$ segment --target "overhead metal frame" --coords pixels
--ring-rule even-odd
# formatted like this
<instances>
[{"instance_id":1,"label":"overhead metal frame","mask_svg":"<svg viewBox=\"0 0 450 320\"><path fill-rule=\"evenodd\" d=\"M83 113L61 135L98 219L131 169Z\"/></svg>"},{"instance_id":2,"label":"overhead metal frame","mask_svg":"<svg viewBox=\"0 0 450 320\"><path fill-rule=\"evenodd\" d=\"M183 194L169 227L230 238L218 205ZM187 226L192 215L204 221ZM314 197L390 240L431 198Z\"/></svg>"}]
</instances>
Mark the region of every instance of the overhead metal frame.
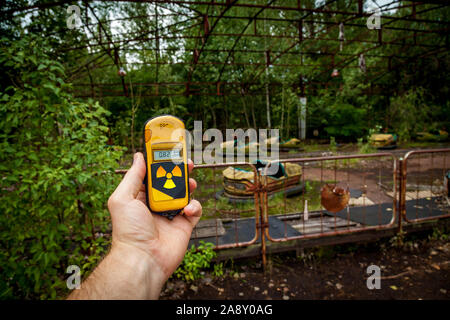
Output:
<instances>
[{"instance_id":1,"label":"overhead metal frame","mask_svg":"<svg viewBox=\"0 0 450 320\"><path fill-rule=\"evenodd\" d=\"M97 21L87 21L86 26L92 35L86 43L78 46L58 49L62 51L80 52L80 57L86 56L86 49L90 50L92 55L79 66L68 72L78 96L89 96L89 92L83 91L87 84L77 79L89 76L90 95L94 90L102 90L101 96L127 96L127 89L122 77L119 83L106 84L92 77L91 70L132 65L185 65L187 70L184 81L170 83L162 81L143 83L132 83L133 87L143 86L150 89L142 96L205 95L220 95L263 94L264 88L261 77L269 67L282 72L290 72L292 68L311 68L318 71L313 77L305 79L298 70L298 79L289 84L294 88L301 88L303 93L309 89L326 88L332 79L330 75L333 69L358 68L356 63L360 54L368 58L376 58L377 64L367 63L368 76L367 81L376 81L389 72L398 69L400 65L392 65L392 60L410 61L424 56L448 54L450 21L424 19L423 13L450 6L447 1L430 1L424 2L395 0L380 7L382 28L378 30L370 30L360 20L373 14L364 10L365 1L359 0L348 1L347 8L353 7L358 9L336 9L336 0L329 0L317 7L305 7L302 0L292 1L292 5L283 5L280 0L255 1L231 0L190 1L186 0L110 0L110 2L138 2L156 6L165 12L111 19L101 19L96 16L94 3L109 2L106 0L82 1ZM120 34L112 37L104 26L109 23L158 17L162 18L175 15L187 18L169 25L155 28L139 34ZM179 49L191 54L181 61L160 60L148 62L133 62L121 61L121 56L141 50L175 51ZM37 10L45 10L74 3L67 0L62 0L9 9L3 13L22 15ZM341 21L347 30L351 29L357 35L345 40L346 46L356 43L368 45L358 52L342 52L339 48L340 41L336 35ZM376 52L382 45L403 48L419 47L428 49L419 55L409 55L405 50L386 56ZM260 40L277 40L263 50L241 46L243 39ZM229 20L245 22L240 33L222 32L220 27ZM265 21L284 28L284 33L266 33L258 31L258 24ZM248 75L238 81L227 79L227 68L246 68ZM329 66L304 63L303 57L326 56L330 58ZM300 17L264 17L263 12L298 12ZM202 67L219 66L220 71L209 79L202 78ZM217 49L213 42L219 38L230 39L230 47ZM180 41L180 48L164 48L158 45L162 41ZM389 10L410 8L409 14L402 16L391 16ZM339 21L325 21L316 16L326 14L344 18ZM412 26L392 26L397 21L411 22ZM308 35L304 30L306 25L314 26L315 31ZM274 91L281 83L271 82L268 87ZM183 41L194 40L194 46L190 45L184 48ZM330 44L319 49L315 40ZM286 42L284 47L273 47L280 41ZM298 55L298 63L292 63L292 55ZM234 8L241 8L249 12L237 13ZM395 37L396 31L401 31L404 37ZM384 38L389 33L390 41ZM425 40L438 39L430 43ZM413 25L420 22L420 28ZM99 37L94 36L96 28ZM381 72L372 72L375 68ZM192 30L186 35L185 30Z\"/></svg>"}]
</instances>

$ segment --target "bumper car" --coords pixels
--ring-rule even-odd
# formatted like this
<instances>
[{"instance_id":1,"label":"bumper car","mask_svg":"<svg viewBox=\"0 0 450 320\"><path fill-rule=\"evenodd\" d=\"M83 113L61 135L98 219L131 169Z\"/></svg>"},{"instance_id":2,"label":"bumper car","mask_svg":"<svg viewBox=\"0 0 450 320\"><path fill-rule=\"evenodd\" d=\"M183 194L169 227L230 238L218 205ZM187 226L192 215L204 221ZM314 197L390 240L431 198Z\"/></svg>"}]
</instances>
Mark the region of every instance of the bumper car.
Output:
<instances>
[{"instance_id":1,"label":"bumper car","mask_svg":"<svg viewBox=\"0 0 450 320\"><path fill-rule=\"evenodd\" d=\"M434 130L436 131L424 132L418 132L417 135L417 141L433 142L437 142L446 141L448 138L448 132L447 132L443 130Z\"/></svg>"},{"instance_id":2,"label":"bumper car","mask_svg":"<svg viewBox=\"0 0 450 320\"><path fill-rule=\"evenodd\" d=\"M259 143L255 142L247 143L248 144L239 145L237 139L233 140L226 141L220 144L221 152L221 154L227 154L230 150L232 155L240 153L238 152L242 152L247 155L251 152L255 152L257 153L259 147Z\"/></svg>"},{"instance_id":3,"label":"bumper car","mask_svg":"<svg viewBox=\"0 0 450 320\"><path fill-rule=\"evenodd\" d=\"M278 143L279 149L279 150L284 151L295 150L299 151L303 150L301 141L299 139L295 138L291 138L287 140L283 141L280 142L278 137L274 137L276 138L265 139L267 140L265 142L269 149L271 148L273 144Z\"/></svg>"},{"instance_id":4,"label":"bumper car","mask_svg":"<svg viewBox=\"0 0 450 320\"><path fill-rule=\"evenodd\" d=\"M273 165L277 167L270 171L270 175L264 175L264 169L267 163L258 159L255 165L258 171L262 184L267 186L268 194L272 195L279 192L286 192L287 196L291 196L300 193L303 189L300 183L302 173L302 169L300 165L293 163L277 163ZM251 170L246 170L234 167L228 167L222 172L223 176L223 185L224 189L222 195L231 199L253 199L256 188L254 181L254 172Z\"/></svg>"},{"instance_id":5,"label":"bumper car","mask_svg":"<svg viewBox=\"0 0 450 320\"><path fill-rule=\"evenodd\" d=\"M296 138L293 138L289 139L280 143L280 148L290 148L288 149L294 148L296 149L301 148L302 145L300 140Z\"/></svg>"},{"instance_id":6,"label":"bumper car","mask_svg":"<svg viewBox=\"0 0 450 320\"><path fill-rule=\"evenodd\" d=\"M385 133L387 134L372 134L369 139L370 145L379 149L395 149L397 146L397 139L398 139L397 135L393 134Z\"/></svg>"}]
</instances>

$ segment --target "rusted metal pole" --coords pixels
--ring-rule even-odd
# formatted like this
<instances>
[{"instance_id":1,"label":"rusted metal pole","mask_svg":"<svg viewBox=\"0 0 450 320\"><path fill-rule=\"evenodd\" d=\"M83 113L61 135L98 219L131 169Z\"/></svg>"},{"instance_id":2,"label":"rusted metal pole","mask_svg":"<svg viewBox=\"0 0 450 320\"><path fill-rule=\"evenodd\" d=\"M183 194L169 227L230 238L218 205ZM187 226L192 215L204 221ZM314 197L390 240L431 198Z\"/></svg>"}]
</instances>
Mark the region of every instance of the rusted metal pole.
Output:
<instances>
[{"instance_id":1,"label":"rusted metal pole","mask_svg":"<svg viewBox=\"0 0 450 320\"><path fill-rule=\"evenodd\" d=\"M405 211L406 188L406 171L404 167L405 163L405 162L402 156L398 161L399 165L398 171L399 173L398 178L399 176L399 201L398 208L399 206L398 213L398 232L401 233L402 231L402 220L404 219Z\"/></svg>"},{"instance_id":2,"label":"rusted metal pole","mask_svg":"<svg viewBox=\"0 0 450 320\"><path fill-rule=\"evenodd\" d=\"M265 221L265 217L264 219L265 213L263 212L261 212L260 219L260 223L261 245L261 251L262 259L263 269L266 270L267 261L266 256L266 251L265 232L266 226ZM264 196L263 195L260 191L259 193L259 197L261 198ZM267 206L265 202L264 208L266 208L267 208ZM261 211L266 210L264 209Z\"/></svg>"},{"instance_id":3,"label":"rusted metal pole","mask_svg":"<svg viewBox=\"0 0 450 320\"><path fill-rule=\"evenodd\" d=\"M268 210L267 202L265 196L265 188L262 183L266 183L266 178L264 182L262 180L262 176L258 173L258 185L256 190L259 200L260 198L259 205L259 214L260 224L259 229L261 237L261 249L262 263L264 271L266 270L267 261L266 256L266 242L265 231L267 227L266 220L267 208Z\"/></svg>"}]
</instances>

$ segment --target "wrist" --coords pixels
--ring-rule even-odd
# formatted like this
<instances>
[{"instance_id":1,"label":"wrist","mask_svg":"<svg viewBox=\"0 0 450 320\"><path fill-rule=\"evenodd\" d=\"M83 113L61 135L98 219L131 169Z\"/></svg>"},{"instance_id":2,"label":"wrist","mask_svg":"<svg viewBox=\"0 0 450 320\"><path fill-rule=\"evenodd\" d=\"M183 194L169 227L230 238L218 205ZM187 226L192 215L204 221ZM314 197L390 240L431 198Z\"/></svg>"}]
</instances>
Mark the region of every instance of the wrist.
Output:
<instances>
[{"instance_id":1,"label":"wrist","mask_svg":"<svg viewBox=\"0 0 450 320\"><path fill-rule=\"evenodd\" d=\"M130 295L137 299L158 299L162 288L167 279L166 275L156 261L147 253L137 248L125 243L121 243L113 242L110 252L107 257L113 265L117 266L117 277L123 280L120 282L129 288Z\"/></svg>"}]
</instances>

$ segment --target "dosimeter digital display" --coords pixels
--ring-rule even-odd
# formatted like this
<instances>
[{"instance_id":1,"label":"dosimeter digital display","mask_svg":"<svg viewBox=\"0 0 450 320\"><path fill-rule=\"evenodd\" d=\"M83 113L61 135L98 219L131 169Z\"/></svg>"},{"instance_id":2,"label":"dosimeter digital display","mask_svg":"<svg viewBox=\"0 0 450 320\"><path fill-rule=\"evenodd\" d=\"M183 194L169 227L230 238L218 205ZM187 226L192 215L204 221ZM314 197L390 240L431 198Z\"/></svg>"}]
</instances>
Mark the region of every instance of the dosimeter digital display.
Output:
<instances>
[{"instance_id":1,"label":"dosimeter digital display","mask_svg":"<svg viewBox=\"0 0 450 320\"><path fill-rule=\"evenodd\" d=\"M173 116L165 115L153 118L147 121L144 126L144 156L146 161L147 171L145 179L147 202L149 208L152 212L166 217L172 220L189 202L189 178L187 162L186 141L185 125L181 120Z\"/></svg>"},{"instance_id":2,"label":"dosimeter digital display","mask_svg":"<svg viewBox=\"0 0 450 320\"><path fill-rule=\"evenodd\" d=\"M182 159L181 150L179 149L177 150L159 150L153 151L153 157L154 161L159 161L174 160L178 160Z\"/></svg>"}]
</instances>

